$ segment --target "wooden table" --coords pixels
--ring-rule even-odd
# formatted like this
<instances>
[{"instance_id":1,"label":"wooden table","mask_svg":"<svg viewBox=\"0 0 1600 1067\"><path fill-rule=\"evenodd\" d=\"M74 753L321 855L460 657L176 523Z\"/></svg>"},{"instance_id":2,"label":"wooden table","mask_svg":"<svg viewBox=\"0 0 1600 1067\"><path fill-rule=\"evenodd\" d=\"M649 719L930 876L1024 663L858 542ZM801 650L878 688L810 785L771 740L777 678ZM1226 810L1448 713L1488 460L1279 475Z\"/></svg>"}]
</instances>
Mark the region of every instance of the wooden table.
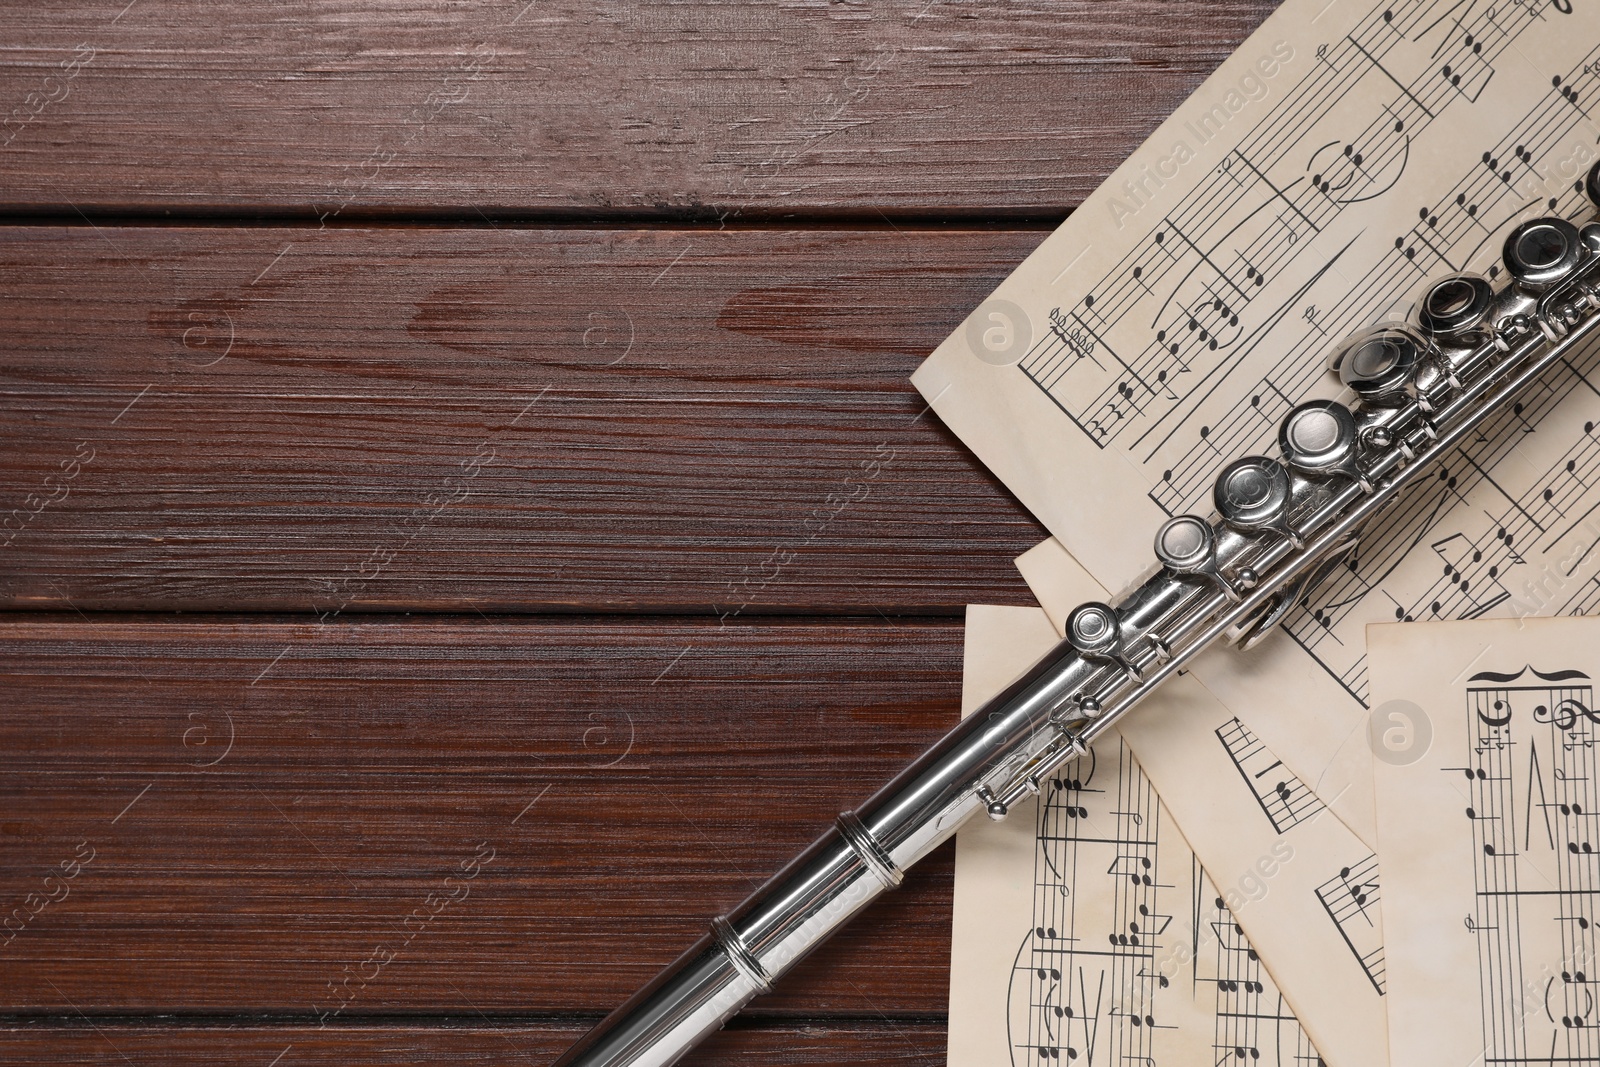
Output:
<instances>
[{"instance_id":1,"label":"wooden table","mask_svg":"<svg viewBox=\"0 0 1600 1067\"><path fill-rule=\"evenodd\" d=\"M906 382L919 360L1267 14L1265 0L723 3L220 3L197 0L73 1L8 11L0 93L0 546L0 1060L8 1064L542 1064L674 955L720 913L956 719L964 604L1029 600L1009 561L1043 532L937 421ZM942 1063L952 867L948 848L693 1058L693 1063Z\"/></svg>"}]
</instances>

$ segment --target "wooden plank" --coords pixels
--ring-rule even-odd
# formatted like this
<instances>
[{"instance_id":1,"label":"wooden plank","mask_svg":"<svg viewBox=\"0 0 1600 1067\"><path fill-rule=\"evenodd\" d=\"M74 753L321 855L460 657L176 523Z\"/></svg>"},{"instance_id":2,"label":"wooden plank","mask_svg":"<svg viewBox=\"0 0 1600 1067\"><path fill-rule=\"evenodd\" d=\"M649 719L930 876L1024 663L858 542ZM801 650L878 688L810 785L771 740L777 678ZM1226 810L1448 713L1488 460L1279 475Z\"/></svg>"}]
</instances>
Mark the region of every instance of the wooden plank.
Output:
<instances>
[{"instance_id":1,"label":"wooden plank","mask_svg":"<svg viewBox=\"0 0 1600 1067\"><path fill-rule=\"evenodd\" d=\"M183 0L131 4L75 1L9 12L0 90L0 210L230 212L265 209L306 218L432 212L461 217L518 212L717 218L826 211L1059 215L1082 200L1268 14L1272 0L1051 0L1027 5L917 0L872 5L764 0L637 5L544 0L448 5L400 0L376 10L359 0L325 0L293 8Z\"/></svg>"},{"instance_id":2,"label":"wooden plank","mask_svg":"<svg viewBox=\"0 0 1600 1067\"><path fill-rule=\"evenodd\" d=\"M728 909L957 721L961 632L958 623L823 622L803 624L531 619L268 621L35 618L14 613L0 621L0 917L0 1014L262 1013L337 1024L371 1013L603 1013L699 937L712 916ZM945 848L754 1007L754 1016L942 1014L947 997L952 851Z\"/></svg>"},{"instance_id":3,"label":"wooden plank","mask_svg":"<svg viewBox=\"0 0 1600 1067\"><path fill-rule=\"evenodd\" d=\"M1036 232L895 230L813 231L26 227L0 230L0 526L0 606L146 610L672 610L730 615L818 610L956 612L970 600L1030 601L1010 561L1043 532L928 411L906 379L917 364L1040 239Z\"/></svg>"},{"instance_id":4,"label":"wooden plank","mask_svg":"<svg viewBox=\"0 0 1600 1067\"><path fill-rule=\"evenodd\" d=\"M128 1063L160 1063L169 1067L208 1067L220 1063L284 1067L412 1067L419 1063L449 1067L482 1067L486 1064L549 1064L581 1033L577 1027L552 1025L483 1026L469 1005L462 1004L462 1021L446 1026L373 1025L336 1027L236 1025L201 1028L158 1024L140 1025L110 1022L0 1027L0 1055L10 1067L127 1067ZM751 1063L828 1067L846 1062L861 1067L933 1067L944 1062L946 1039L943 1025L901 1021L888 1024L841 1023L804 1025L769 1024L753 1028L738 1023L711 1038L682 1062L685 1067L724 1067Z\"/></svg>"}]
</instances>

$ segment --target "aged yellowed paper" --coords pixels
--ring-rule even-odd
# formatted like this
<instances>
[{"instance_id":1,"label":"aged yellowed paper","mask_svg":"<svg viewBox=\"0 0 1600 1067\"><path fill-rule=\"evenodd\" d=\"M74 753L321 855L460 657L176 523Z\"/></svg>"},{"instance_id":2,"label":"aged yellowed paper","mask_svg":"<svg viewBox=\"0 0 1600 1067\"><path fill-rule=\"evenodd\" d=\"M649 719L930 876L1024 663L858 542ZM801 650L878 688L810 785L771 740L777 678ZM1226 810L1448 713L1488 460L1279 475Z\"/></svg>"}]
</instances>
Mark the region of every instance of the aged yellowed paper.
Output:
<instances>
[{"instance_id":1,"label":"aged yellowed paper","mask_svg":"<svg viewBox=\"0 0 1600 1067\"><path fill-rule=\"evenodd\" d=\"M1113 1067L1130 1063L1184 1065L1228 1062L1277 1067L1311 1067L1320 1059L1231 910L1263 898L1280 866L1295 860L1293 847L1278 843L1243 880L1219 892L1200 866L1127 747L1112 736L1052 778L1040 799L1017 807L1004 823L970 824L958 834L950 1022L950 1067L1053 1063ZM973 606L968 611L963 707L969 713L1059 640L1047 617L1038 609Z\"/></svg>"},{"instance_id":2,"label":"aged yellowed paper","mask_svg":"<svg viewBox=\"0 0 1600 1067\"><path fill-rule=\"evenodd\" d=\"M1202 864L1220 886L1236 886L1264 879L1261 892L1250 896L1235 909L1239 920L1327 1063L1337 1065L1384 1062L1384 955L1377 862L1373 852L1239 715L1202 685L1196 672L1172 678L1117 725ZM1075 559L1057 547L1032 551L1019 561L1033 588L1050 590L1052 629L1058 632L1067 606L1106 595ZM1226 647L1206 654L1209 659L1233 655Z\"/></svg>"},{"instance_id":3,"label":"aged yellowed paper","mask_svg":"<svg viewBox=\"0 0 1600 1067\"><path fill-rule=\"evenodd\" d=\"M1224 704L1263 738L1273 751L1303 781L1372 849L1376 842L1371 783L1371 755L1364 730L1365 714L1353 714L1346 699L1329 696L1323 677L1287 634L1279 634L1245 654L1223 646L1200 655L1188 669ZM1082 566L1052 537L1016 559L1017 567L1059 631L1071 610L1087 597L1081 592L1084 572Z\"/></svg>"},{"instance_id":4,"label":"aged yellowed paper","mask_svg":"<svg viewBox=\"0 0 1600 1067\"><path fill-rule=\"evenodd\" d=\"M1579 1064L1600 1061L1600 1005L1597 1001L1596 919L1600 916L1600 781L1595 760L1600 727L1593 686L1600 675L1600 617L1373 626L1368 631L1375 711L1374 732L1394 735L1375 766L1380 859L1385 877L1382 905L1389 941L1391 1053L1393 1063Z\"/></svg>"},{"instance_id":5,"label":"aged yellowed paper","mask_svg":"<svg viewBox=\"0 0 1600 1067\"><path fill-rule=\"evenodd\" d=\"M929 358L913 379L936 410L1106 588L1119 592L1149 566L1151 534L1171 514L1211 512L1211 481L1224 462L1249 453L1275 454L1278 422L1295 402L1338 392L1325 361L1344 336L1394 312L1430 280L1456 270L1495 271L1502 237L1515 221L1541 213L1587 218L1580 178L1596 157L1600 7L1590 4L1472 0L1289 0ZM1366 841L1374 838L1366 748L1359 740L1369 694L1362 632L1369 621L1585 611L1599 604L1600 536L1600 384L1591 354L1561 368L1368 531L1352 561L1287 618L1281 641L1205 680ZM1279 713L1292 693L1295 715Z\"/></svg>"}]
</instances>

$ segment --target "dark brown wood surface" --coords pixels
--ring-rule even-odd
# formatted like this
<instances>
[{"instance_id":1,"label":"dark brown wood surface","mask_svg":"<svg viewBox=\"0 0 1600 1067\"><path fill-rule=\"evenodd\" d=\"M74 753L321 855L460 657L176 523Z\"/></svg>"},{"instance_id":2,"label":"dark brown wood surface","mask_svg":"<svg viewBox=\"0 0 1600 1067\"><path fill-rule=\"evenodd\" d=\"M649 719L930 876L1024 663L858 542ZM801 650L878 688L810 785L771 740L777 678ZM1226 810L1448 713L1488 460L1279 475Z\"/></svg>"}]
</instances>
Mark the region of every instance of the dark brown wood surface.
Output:
<instances>
[{"instance_id":1,"label":"dark brown wood surface","mask_svg":"<svg viewBox=\"0 0 1600 1067\"><path fill-rule=\"evenodd\" d=\"M0 229L0 312L7 325L7 386L0 397L0 501L36 500L10 521L0 601L15 607L218 610L578 610L955 612L972 600L1027 598L1010 560L1043 533L938 421L906 379L920 361L1039 241L1037 232L768 230L286 229L280 227Z\"/></svg>"},{"instance_id":2,"label":"dark brown wood surface","mask_svg":"<svg viewBox=\"0 0 1600 1067\"><path fill-rule=\"evenodd\" d=\"M826 825L956 720L963 604L1027 601L1009 560L1042 531L931 415L905 379L920 360L1268 11L1266 0L1001 3L475 4L73 2L9 10L0 61L0 919L0 1063L544 1064ZM689 1063L943 1063L952 859L944 849Z\"/></svg>"},{"instance_id":3,"label":"dark brown wood surface","mask_svg":"<svg viewBox=\"0 0 1600 1067\"><path fill-rule=\"evenodd\" d=\"M13 1011L250 1011L312 1015L335 1011L330 981L362 1012L454 1012L464 1000L486 1011L581 1013L626 997L766 877L956 722L962 630L957 622L737 623L703 620L347 618L321 623L260 618L112 621L16 617L0 623L0 682L23 714L0 723L0 807L9 863L0 878L0 902L38 910L0 953ZM760 1004L763 1013L934 1014L944 1007L951 867L947 855L918 869L873 922L851 928ZM94 853L78 875L45 888L42 880L79 851ZM378 947L398 958L360 967ZM72 957L97 960L94 968L61 968ZM345 985L346 965L371 982Z\"/></svg>"},{"instance_id":4,"label":"dark brown wood surface","mask_svg":"<svg viewBox=\"0 0 1600 1067\"><path fill-rule=\"evenodd\" d=\"M81 0L8 10L0 99L34 120L1 131L0 204L34 210L264 212L305 217L436 212L455 218L509 212L720 218L885 210L994 217L1065 213L1114 168L1269 11L1265 0L1049 0L1035 4L922 0L793 4L779 1L660 3L509 0L469 4L327 0L284 6L193 0Z\"/></svg>"},{"instance_id":5,"label":"dark brown wood surface","mask_svg":"<svg viewBox=\"0 0 1600 1067\"><path fill-rule=\"evenodd\" d=\"M89 1025L82 1017L20 1027L0 1023L0 1039L9 1067L42 1067L64 1063L94 1067L126 1067L130 1064L158 1063L172 1067L213 1067L216 1063L274 1065L292 1063L307 1067L415 1067L418 1063L451 1067L483 1067L488 1064L548 1064L583 1033L581 1025L486 1020L463 1002L447 1024L391 1021L323 1028L296 1023L253 1023L179 1027L168 1024L130 1025L122 1020ZM835 1067L843 1062L864 1067L900 1067L944 1062L944 1028L936 1022L898 1019L839 1023L764 1022L754 1026L738 1020L708 1041L693 1059L702 1067L730 1067L741 1064Z\"/></svg>"}]
</instances>

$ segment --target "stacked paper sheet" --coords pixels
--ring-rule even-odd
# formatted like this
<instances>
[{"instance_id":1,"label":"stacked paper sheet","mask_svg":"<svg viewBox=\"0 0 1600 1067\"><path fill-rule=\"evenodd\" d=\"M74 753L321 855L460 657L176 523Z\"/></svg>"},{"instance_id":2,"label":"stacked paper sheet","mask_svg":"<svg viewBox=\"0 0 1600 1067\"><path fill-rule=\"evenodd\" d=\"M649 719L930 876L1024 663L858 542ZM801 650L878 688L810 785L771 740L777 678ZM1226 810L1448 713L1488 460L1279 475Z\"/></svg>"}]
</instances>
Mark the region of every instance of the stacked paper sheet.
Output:
<instances>
[{"instance_id":1,"label":"stacked paper sheet","mask_svg":"<svg viewBox=\"0 0 1600 1067\"><path fill-rule=\"evenodd\" d=\"M1497 633L1528 641L1515 619L1586 612L1600 601L1600 355L1588 353L1552 374L1365 534L1355 555L1254 652L1208 651L1008 824L964 830L960 846L951 1064L1167 1062L1332 1063L1582 1062L1600 1056L1590 995L1589 916L1576 902L1595 875L1586 765L1558 760L1588 750L1589 702L1542 675L1600 668L1509 653L1490 680L1445 674L1461 638L1367 638L1369 624L1511 618ZM1275 452L1279 420L1296 402L1341 394L1325 362L1344 336L1375 321L1405 318L1418 288L1450 271L1497 273L1501 240L1514 223L1540 214L1589 217L1580 179L1600 151L1600 8L1584 4L1290 0L928 359L913 380L937 412L1055 535L1018 562L1043 609L971 610L969 697L997 687L1049 642L1072 606L1122 591L1153 567L1149 539L1167 516L1211 512L1212 478L1229 459ZM1513 717L1502 763L1487 764L1468 706L1499 698L1546 732L1537 745ZM1408 677L1405 640L1444 642ZM1414 751L1447 754L1452 770L1395 760ZM1533 676L1537 697L1482 696ZM1426 709L1426 718L1392 717L1399 698ZM1491 902L1515 891L1516 912L1485 910Z\"/></svg>"}]
</instances>

